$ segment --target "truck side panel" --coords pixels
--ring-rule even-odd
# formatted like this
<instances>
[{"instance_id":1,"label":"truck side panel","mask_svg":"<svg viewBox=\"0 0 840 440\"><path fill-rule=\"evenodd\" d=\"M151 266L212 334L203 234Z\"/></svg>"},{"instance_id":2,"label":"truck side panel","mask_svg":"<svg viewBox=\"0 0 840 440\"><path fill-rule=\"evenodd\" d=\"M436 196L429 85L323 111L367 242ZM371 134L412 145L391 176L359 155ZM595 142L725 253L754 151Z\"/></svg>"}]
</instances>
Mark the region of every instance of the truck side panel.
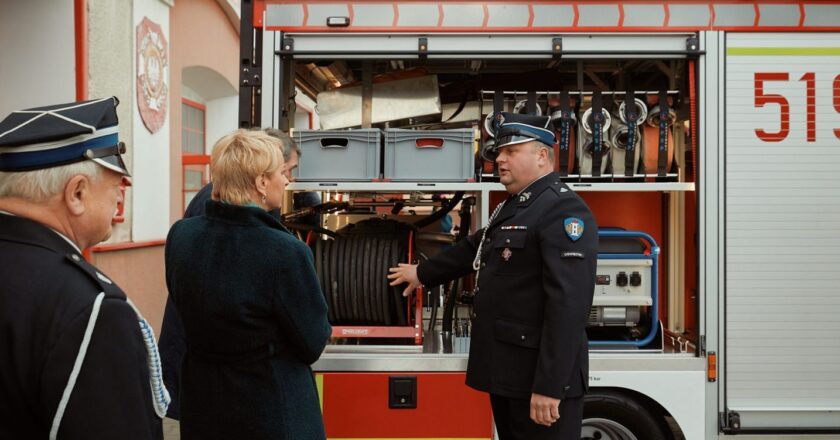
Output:
<instances>
[{"instance_id":1,"label":"truck side panel","mask_svg":"<svg viewBox=\"0 0 840 440\"><path fill-rule=\"evenodd\" d=\"M797 33L730 33L726 40L725 157L726 230L725 235L726 280L725 301L725 409L739 414L741 429L802 429L840 427L840 321L840 295L836 294L840 279L837 261L840 256L840 73L840 38L837 34Z\"/></svg>"}]
</instances>

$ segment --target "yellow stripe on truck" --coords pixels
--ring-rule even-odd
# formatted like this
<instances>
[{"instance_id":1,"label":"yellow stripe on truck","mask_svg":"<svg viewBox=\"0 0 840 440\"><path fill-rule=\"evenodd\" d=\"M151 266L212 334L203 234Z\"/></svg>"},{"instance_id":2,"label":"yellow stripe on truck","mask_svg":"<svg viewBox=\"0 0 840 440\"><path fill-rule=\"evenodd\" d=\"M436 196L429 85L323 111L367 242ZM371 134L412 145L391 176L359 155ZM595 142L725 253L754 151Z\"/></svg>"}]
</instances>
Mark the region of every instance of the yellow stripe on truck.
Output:
<instances>
[{"instance_id":1,"label":"yellow stripe on truck","mask_svg":"<svg viewBox=\"0 0 840 440\"><path fill-rule=\"evenodd\" d=\"M322 415L324 410L323 401L323 374L315 374L315 381L318 394L319 402Z\"/></svg>"},{"instance_id":2,"label":"yellow stripe on truck","mask_svg":"<svg viewBox=\"0 0 840 440\"><path fill-rule=\"evenodd\" d=\"M840 56L840 47L729 47L726 53L730 56Z\"/></svg>"}]
</instances>

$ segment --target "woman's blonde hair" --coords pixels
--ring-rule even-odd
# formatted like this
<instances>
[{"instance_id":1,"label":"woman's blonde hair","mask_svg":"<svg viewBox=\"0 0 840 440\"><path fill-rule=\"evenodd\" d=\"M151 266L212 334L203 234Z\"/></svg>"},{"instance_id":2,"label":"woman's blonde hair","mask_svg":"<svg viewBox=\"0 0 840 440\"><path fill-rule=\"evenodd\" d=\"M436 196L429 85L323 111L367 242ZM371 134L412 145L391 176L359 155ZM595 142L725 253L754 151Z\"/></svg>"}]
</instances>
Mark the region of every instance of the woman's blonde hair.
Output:
<instances>
[{"instance_id":1,"label":"woman's blonde hair","mask_svg":"<svg viewBox=\"0 0 840 440\"><path fill-rule=\"evenodd\" d=\"M211 173L213 184L212 199L240 205L244 205L254 201L255 183L257 177L263 174L270 175L283 166L284 162L280 147L280 141L264 132L239 129L223 137L215 144L211 157Z\"/></svg>"}]
</instances>

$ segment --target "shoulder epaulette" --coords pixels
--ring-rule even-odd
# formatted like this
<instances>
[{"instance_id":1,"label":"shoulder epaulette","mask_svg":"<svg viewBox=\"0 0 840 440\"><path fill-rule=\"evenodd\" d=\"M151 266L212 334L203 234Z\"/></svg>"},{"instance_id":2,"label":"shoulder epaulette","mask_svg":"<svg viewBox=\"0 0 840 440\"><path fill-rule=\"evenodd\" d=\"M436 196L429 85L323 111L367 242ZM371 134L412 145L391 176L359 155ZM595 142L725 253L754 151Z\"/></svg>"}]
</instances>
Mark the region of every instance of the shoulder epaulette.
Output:
<instances>
[{"instance_id":1,"label":"shoulder epaulette","mask_svg":"<svg viewBox=\"0 0 840 440\"><path fill-rule=\"evenodd\" d=\"M101 288L101 291L105 293L106 298L122 299L125 300L126 296L122 290L109 278L100 272L96 267L92 265L75 253L72 253L65 256L70 263L84 273Z\"/></svg>"},{"instance_id":2,"label":"shoulder epaulette","mask_svg":"<svg viewBox=\"0 0 840 440\"><path fill-rule=\"evenodd\" d=\"M574 194L574 193L566 184L559 180L555 180L550 186L551 189L557 196L564 197Z\"/></svg>"}]
</instances>

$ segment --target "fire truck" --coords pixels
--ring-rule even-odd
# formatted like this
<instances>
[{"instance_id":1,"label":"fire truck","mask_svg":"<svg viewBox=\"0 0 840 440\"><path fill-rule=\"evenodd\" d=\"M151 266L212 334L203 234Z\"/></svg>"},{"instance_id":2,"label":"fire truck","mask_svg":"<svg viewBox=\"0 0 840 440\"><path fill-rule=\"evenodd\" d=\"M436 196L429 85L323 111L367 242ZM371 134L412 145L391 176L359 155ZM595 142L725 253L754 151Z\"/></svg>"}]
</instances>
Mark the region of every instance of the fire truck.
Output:
<instances>
[{"instance_id":1,"label":"fire truck","mask_svg":"<svg viewBox=\"0 0 840 440\"><path fill-rule=\"evenodd\" d=\"M464 385L470 331L471 277L441 287L427 286L405 300L384 280L388 265L426 259L466 234L479 230L505 194L486 151L492 147L493 117L501 111L549 114L557 131L556 171L588 203L602 229L594 303L589 319L591 367L582 436L593 439L710 439L750 433L791 438L840 433L840 38L840 1L743 1L442 1L242 0L239 126L271 126L292 131L303 152L297 181L290 185L286 221L312 248L334 330L331 344L313 367L329 439L489 439L495 436L488 398Z\"/></svg>"}]
</instances>

